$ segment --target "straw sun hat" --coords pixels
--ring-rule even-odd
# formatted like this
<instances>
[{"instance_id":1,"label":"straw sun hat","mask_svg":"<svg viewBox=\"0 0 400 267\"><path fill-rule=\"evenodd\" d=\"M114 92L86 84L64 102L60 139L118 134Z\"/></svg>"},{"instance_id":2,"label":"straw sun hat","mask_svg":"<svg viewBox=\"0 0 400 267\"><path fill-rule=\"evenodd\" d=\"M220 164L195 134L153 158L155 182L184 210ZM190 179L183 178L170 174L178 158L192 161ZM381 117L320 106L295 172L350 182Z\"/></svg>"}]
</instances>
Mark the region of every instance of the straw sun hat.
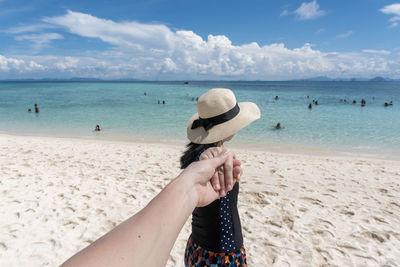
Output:
<instances>
[{"instance_id":1,"label":"straw sun hat","mask_svg":"<svg viewBox=\"0 0 400 267\"><path fill-rule=\"evenodd\" d=\"M233 135L254 121L260 118L260 111L257 105L251 102L245 102L237 103L236 98L232 91L228 89L218 88L214 88L205 93L198 99L197 106L197 113L192 116L188 121L187 132L188 139L192 142L198 144L208 144L217 142Z\"/></svg>"}]
</instances>

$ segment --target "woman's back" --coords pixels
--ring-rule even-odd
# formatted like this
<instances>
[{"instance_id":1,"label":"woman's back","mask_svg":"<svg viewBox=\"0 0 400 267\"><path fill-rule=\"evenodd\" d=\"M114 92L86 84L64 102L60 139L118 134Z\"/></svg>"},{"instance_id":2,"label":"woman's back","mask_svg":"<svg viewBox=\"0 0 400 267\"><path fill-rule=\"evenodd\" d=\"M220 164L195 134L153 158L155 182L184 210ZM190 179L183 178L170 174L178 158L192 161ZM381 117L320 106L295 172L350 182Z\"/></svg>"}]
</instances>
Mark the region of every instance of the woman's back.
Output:
<instances>
[{"instance_id":1,"label":"woman's back","mask_svg":"<svg viewBox=\"0 0 400 267\"><path fill-rule=\"evenodd\" d=\"M207 266L213 264L235 266L246 266L246 253L243 244L243 239L239 214L237 207L239 188L239 183L235 183L231 191L226 194L222 188L220 192L224 196L204 207L196 207L192 214L192 233L188 241L185 253L185 266ZM252 102L237 103L233 92L228 89L212 89L200 97L197 103L197 107L198 113L194 114L189 120L187 130L188 137L191 142L188 146L187 150L181 158L181 167L185 168L192 162L200 159L200 156L207 148L222 145L224 141L228 141L240 130L248 125L253 121L260 117L260 112L257 106ZM224 179L221 173L222 181Z\"/></svg>"}]
</instances>

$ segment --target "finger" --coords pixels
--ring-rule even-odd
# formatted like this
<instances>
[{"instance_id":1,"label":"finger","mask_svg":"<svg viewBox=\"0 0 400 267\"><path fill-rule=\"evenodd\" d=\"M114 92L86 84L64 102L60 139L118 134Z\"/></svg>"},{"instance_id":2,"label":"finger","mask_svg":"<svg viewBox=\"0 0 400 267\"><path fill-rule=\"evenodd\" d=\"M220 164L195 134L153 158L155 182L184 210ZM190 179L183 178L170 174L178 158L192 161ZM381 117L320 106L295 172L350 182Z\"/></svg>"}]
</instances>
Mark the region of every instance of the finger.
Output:
<instances>
[{"instance_id":1,"label":"finger","mask_svg":"<svg viewBox=\"0 0 400 267\"><path fill-rule=\"evenodd\" d=\"M201 153L200 157L198 158L201 160L205 159L212 158L214 157L212 151L213 148L208 148L208 149Z\"/></svg>"},{"instance_id":2,"label":"finger","mask_svg":"<svg viewBox=\"0 0 400 267\"><path fill-rule=\"evenodd\" d=\"M209 158L208 155L207 156L205 152L204 152L200 155L199 160L200 160L208 159Z\"/></svg>"},{"instance_id":3,"label":"finger","mask_svg":"<svg viewBox=\"0 0 400 267\"><path fill-rule=\"evenodd\" d=\"M242 164L240 160L236 159L236 156L234 155L233 165L234 171L233 169L234 177L234 181L235 179L238 183L240 181L240 177L242 173L242 171L241 164Z\"/></svg>"},{"instance_id":4,"label":"finger","mask_svg":"<svg viewBox=\"0 0 400 267\"><path fill-rule=\"evenodd\" d=\"M207 151L210 159L211 158L217 157L221 154L221 150L220 149L216 147L211 147L213 148L209 148Z\"/></svg>"},{"instance_id":5,"label":"finger","mask_svg":"<svg viewBox=\"0 0 400 267\"><path fill-rule=\"evenodd\" d=\"M233 170L233 174L234 180L236 180L238 182L240 181L240 177L242 172L242 170L240 166L235 166Z\"/></svg>"},{"instance_id":6,"label":"finger","mask_svg":"<svg viewBox=\"0 0 400 267\"><path fill-rule=\"evenodd\" d=\"M212 147L208 148L205 152L204 150L203 154L207 154L209 157L210 158L218 156L222 152L222 148L216 147Z\"/></svg>"},{"instance_id":7,"label":"finger","mask_svg":"<svg viewBox=\"0 0 400 267\"><path fill-rule=\"evenodd\" d=\"M212 158L212 157L211 153L207 150L202 153L201 154L199 158L200 160L209 159L207 158Z\"/></svg>"},{"instance_id":8,"label":"finger","mask_svg":"<svg viewBox=\"0 0 400 267\"><path fill-rule=\"evenodd\" d=\"M229 191L232 189L233 185L233 155L231 152L227 160L225 161L224 166L224 177L226 190Z\"/></svg>"},{"instance_id":9,"label":"finger","mask_svg":"<svg viewBox=\"0 0 400 267\"><path fill-rule=\"evenodd\" d=\"M219 147L213 147L213 150L211 151L214 157L215 157L222 153L223 152L225 151L221 148Z\"/></svg>"},{"instance_id":10,"label":"finger","mask_svg":"<svg viewBox=\"0 0 400 267\"><path fill-rule=\"evenodd\" d=\"M217 193L220 189L219 179L218 172L216 172L211 179L211 184L213 188Z\"/></svg>"},{"instance_id":11,"label":"finger","mask_svg":"<svg viewBox=\"0 0 400 267\"><path fill-rule=\"evenodd\" d=\"M236 166L241 166L241 164L242 164L240 160L237 159L233 159L233 164L234 168Z\"/></svg>"},{"instance_id":12,"label":"finger","mask_svg":"<svg viewBox=\"0 0 400 267\"><path fill-rule=\"evenodd\" d=\"M220 185L220 196L223 197L226 195L225 181L224 176L224 170L220 168L219 167L218 173L217 171Z\"/></svg>"},{"instance_id":13,"label":"finger","mask_svg":"<svg viewBox=\"0 0 400 267\"><path fill-rule=\"evenodd\" d=\"M229 151L223 151L225 152L221 153L217 156L209 160L210 161L210 165L215 169L224 164L228 158L229 154Z\"/></svg>"}]
</instances>

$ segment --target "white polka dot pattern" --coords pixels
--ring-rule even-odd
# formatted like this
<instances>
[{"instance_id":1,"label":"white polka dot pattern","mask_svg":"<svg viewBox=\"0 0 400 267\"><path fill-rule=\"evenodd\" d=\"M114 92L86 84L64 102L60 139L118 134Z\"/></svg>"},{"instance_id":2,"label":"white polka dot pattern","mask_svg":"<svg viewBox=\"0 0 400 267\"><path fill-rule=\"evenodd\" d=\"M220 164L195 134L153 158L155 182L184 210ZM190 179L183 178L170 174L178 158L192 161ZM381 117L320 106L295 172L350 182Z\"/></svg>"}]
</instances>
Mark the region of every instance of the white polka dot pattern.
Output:
<instances>
[{"instance_id":1,"label":"white polka dot pattern","mask_svg":"<svg viewBox=\"0 0 400 267\"><path fill-rule=\"evenodd\" d=\"M220 198L220 213L221 235L221 242L222 250L226 252L230 252L234 250L235 244L234 245L233 229L232 218L231 214L229 196L230 192L228 192L226 196L222 198Z\"/></svg>"}]
</instances>

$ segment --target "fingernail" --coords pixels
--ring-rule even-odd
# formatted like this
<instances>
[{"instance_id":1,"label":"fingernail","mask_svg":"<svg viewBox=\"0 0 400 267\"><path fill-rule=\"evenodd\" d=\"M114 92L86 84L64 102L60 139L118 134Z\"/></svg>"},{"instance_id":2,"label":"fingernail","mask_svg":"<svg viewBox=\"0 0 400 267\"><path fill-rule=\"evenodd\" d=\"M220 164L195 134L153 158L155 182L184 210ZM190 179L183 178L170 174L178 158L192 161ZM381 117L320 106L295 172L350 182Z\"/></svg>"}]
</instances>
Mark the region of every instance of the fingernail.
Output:
<instances>
[{"instance_id":1,"label":"fingernail","mask_svg":"<svg viewBox=\"0 0 400 267\"><path fill-rule=\"evenodd\" d=\"M221 190L220 193L222 196L225 196L225 191L223 190Z\"/></svg>"},{"instance_id":2,"label":"fingernail","mask_svg":"<svg viewBox=\"0 0 400 267\"><path fill-rule=\"evenodd\" d=\"M216 184L215 187L215 189L219 190L220 189L220 185L218 184Z\"/></svg>"}]
</instances>

